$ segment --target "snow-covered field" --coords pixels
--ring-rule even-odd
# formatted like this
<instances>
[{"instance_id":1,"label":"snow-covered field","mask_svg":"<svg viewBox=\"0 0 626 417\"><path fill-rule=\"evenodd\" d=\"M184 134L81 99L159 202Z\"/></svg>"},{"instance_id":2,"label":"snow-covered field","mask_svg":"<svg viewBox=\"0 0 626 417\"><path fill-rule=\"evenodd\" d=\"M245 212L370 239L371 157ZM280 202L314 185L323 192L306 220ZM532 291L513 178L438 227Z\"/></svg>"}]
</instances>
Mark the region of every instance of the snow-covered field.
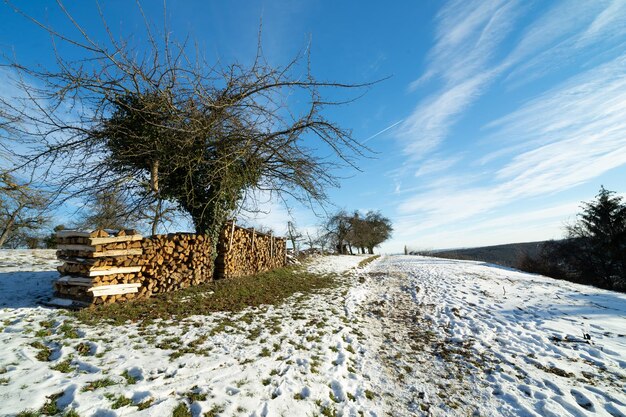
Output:
<instances>
[{"instance_id":1,"label":"snow-covered field","mask_svg":"<svg viewBox=\"0 0 626 417\"><path fill-rule=\"evenodd\" d=\"M340 273L342 285L311 296L295 295L283 305L248 309L236 314L221 313L147 325L89 326L78 323L70 313L37 304L50 296L51 281L56 278L54 251L0 251L0 415L14 415L29 409L89 416L170 416L182 403L195 416L382 416L387 415L626 416L626 295L535 276L480 263L407 256L384 256L362 269L355 268L363 257L337 256L316 259L309 268L320 273Z\"/></svg>"}]
</instances>

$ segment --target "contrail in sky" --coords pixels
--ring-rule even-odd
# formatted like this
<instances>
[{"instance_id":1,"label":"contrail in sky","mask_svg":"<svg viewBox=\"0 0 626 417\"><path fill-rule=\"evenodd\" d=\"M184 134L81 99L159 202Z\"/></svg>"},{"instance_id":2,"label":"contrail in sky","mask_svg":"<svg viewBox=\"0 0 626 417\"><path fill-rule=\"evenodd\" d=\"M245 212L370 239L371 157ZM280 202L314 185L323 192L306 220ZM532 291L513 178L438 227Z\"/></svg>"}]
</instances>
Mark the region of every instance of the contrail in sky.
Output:
<instances>
[{"instance_id":1,"label":"contrail in sky","mask_svg":"<svg viewBox=\"0 0 626 417\"><path fill-rule=\"evenodd\" d=\"M376 133L363 141L361 144L364 144L380 135L396 126L405 120L403 120L403 119L399 121Z\"/></svg>"}]
</instances>

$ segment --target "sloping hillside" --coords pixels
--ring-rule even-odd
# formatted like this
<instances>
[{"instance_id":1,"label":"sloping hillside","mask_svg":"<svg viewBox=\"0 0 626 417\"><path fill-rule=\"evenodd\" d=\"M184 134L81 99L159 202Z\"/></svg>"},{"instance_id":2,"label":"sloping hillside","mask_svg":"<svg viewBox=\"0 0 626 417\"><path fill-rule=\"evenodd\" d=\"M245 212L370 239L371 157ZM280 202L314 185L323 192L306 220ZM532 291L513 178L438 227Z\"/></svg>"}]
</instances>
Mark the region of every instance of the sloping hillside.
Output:
<instances>
[{"instance_id":1,"label":"sloping hillside","mask_svg":"<svg viewBox=\"0 0 626 417\"><path fill-rule=\"evenodd\" d=\"M540 248L547 241L539 241L535 242L531 242L517 243L489 246L473 248L467 248L450 250L434 251L431 256L439 257L449 259L470 260L487 262L510 267L516 267L521 256L526 253L532 257L536 257Z\"/></svg>"}]
</instances>

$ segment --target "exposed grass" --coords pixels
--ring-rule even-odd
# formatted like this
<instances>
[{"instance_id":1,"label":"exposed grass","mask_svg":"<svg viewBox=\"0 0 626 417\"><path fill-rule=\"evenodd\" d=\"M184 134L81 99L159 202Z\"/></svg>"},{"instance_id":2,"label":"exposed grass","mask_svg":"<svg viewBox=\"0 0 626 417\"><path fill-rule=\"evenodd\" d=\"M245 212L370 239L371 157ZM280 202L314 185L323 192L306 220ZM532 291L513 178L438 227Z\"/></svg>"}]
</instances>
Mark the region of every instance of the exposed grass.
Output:
<instances>
[{"instance_id":1,"label":"exposed grass","mask_svg":"<svg viewBox=\"0 0 626 417\"><path fill-rule=\"evenodd\" d=\"M125 378L127 382L127 384L132 385L137 383L137 379L131 375L129 374L128 370L126 370L120 375Z\"/></svg>"},{"instance_id":2,"label":"exposed grass","mask_svg":"<svg viewBox=\"0 0 626 417\"><path fill-rule=\"evenodd\" d=\"M65 339L75 339L79 338L79 335L75 328L74 328L70 322L66 321L58 329Z\"/></svg>"},{"instance_id":3,"label":"exposed grass","mask_svg":"<svg viewBox=\"0 0 626 417\"><path fill-rule=\"evenodd\" d=\"M82 323L95 324L105 321L115 325L121 325L127 322L149 322L156 319L179 320L194 315L201 315L219 311L240 311L246 307L278 304L295 293L308 293L334 286L336 282L335 275L323 275L310 273L293 267L288 267L251 276L227 280L220 280L156 296L148 299L104 305L82 310L74 314Z\"/></svg>"},{"instance_id":4,"label":"exposed grass","mask_svg":"<svg viewBox=\"0 0 626 417\"><path fill-rule=\"evenodd\" d=\"M85 342L81 342L75 346L75 349L78 354L82 356L86 356L90 354L91 352L91 346L90 344Z\"/></svg>"},{"instance_id":5,"label":"exposed grass","mask_svg":"<svg viewBox=\"0 0 626 417\"><path fill-rule=\"evenodd\" d=\"M109 399L114 400L111 405L112 410L113 409L118 409L132 404L133 403L132 399L119 395L121 396L115 397Z\"/></svg>"},{"instance_id":6,"label":"exposed grass","mask_svg":"<svg viewBox=\"0 0 626 417\"><path fill-rule=\"evenodd\" d=\"M217 416L224 411L225 407L223 405L219 405L215 404L211 409L203 414L203 417L215 417Z\"/></svg>"},{"instance_id":7,"label":"exposed grass","mask_svg":"<svg viewBox=\"0 0 626 417\"><path fill-rule=\"evenodd\" d=\"M32 410L26 410L16 414L16 417L40 417L41 415L42 414L38 411Z\"/></svg>"},{"instance_id":8,"label":"exposed grass","mask_svg":"<svg viewBox=\"0 0 626 417\"><path fill-rule=\"evenodd\" d=\"M173 410L172 417L192 417L192 414L184 403L181 403Z\"/></svg>"},{"instance_id":9,"label":"exposed grass","mask_svg":"<svg viewBox=\"0 0 626 417\"><path fill-rule=\"evenodd\" d=\"M71 359L69 358L54 366L50 367L53 371L54 370L64 373L68 373L72 371L73 369L71 365Z\"/></svg>"},{"instance_id":10,"label":"exposed grass","mask_svg":"<svg viewBox=\"0 0 626 417\"><path fill-rule=\"evenodd\" d=\"M207 398L207 394L198 392L199 388L196 386L194 386L191 391L190 391L183 395L188 398L190 402L199 401L205 401Z\"/></svg>"},{"instance_id":11,"label":"exposed grass","mask_svg":"<svg viewBox=\"0 0 626 417\"><path fill-rule=\"evenodd\" d=\"M144 410L150 407L151 407L154 402L154 400L153 398L149 398L141 403L137 404L137 409L140 411Z\"/></svg>"},{"instance_id":12,"label":"exposed grass","mask_svg":"<svg viewBox=\"0 0 626 417\"><path fill-rule=\"evenodd\" d=\"M53 394L45 398L48 399L44 405L39 411L40 415L53 416L61 412L57 405L57 401L63 394L63 392L58 392L60 393Z\"/></svg>"},{"instance_id":13,"label":"exposed grass","mask_svg":"<svg viewBox=\"0 0 626 417\"><path fill-rule=\"evenodd\" d=\"M41 342L39 341L35 341L30 344L30 346L36 349L38 349L38 351L36 355L36 359L43 362L48 361L50 356L52 352L52 350Z\"/></svg>"},{"instance_id":14,"label":"exposed grass","mask_svg":"<svg viewBox=\"0 0 626 417\"><path fill-rule=\"evenodd\" d=\"M118 384L117 383L109 378L103 378L105 379L101 379L89 382L86 386L83 387L81 391L85 392L89 391L93 391L97 389L106 387L114 385Z\"/></svg>"},{"instance_id":15,"label":"exposed grass","mask_svg":"<svg viewBox=\"0 0 626 417\"><path fill-rule=\"evenodd\" d=\"M362 268L380 257L380 255L376 255L369 257L359 262L358 267L358 268Z\"/></svg>"}]
</instances>

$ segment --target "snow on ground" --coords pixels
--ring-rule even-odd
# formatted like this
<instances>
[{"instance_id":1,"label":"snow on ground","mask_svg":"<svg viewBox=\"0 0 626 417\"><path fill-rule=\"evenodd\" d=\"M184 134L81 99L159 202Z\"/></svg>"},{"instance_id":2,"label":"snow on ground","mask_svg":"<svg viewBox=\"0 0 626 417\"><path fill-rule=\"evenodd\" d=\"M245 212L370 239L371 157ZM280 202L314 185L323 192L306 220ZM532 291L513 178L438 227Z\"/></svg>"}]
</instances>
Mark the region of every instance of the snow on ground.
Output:
<instances>
[{"instance_id":1,"label":"snow on ground","mask_svg":"<svg viewBox=\"0 0 626 417\"><path fill-rule=\"evenodd\" d=\"M369 306L383 326L383 341L380 346L381 360L386 363L389 377L380 379L376 391L389 392L397 406L404 404L407 415L422 413L432 415L581 416L626 416L626 295L529 274L479 262L457 261L410 256L394 256L375 264L369 274L374 282L370 283Z\"/></svg>"},{"instance_id":2,"label":"snow on ground","mask_svg":"<svg viewBox=\"0 0 626 417\"><path fill-rule=\"evenodd\" d=\"M194 416L378 416L443 415L568 416L626 416L626 295L522 273L481 263L406 256L383 257L362 269L355 268L364 257L336 256L315 259L309 269L321 273L336 273L342 285L313 295L296 295L282 305L248 309L236 314L221 313L147 325L89 326L77 322L69 311L44 307L37 303L50 296L51 282L56 277L54 251L0 251L0 415L12 415L53 403L66 412L72 408L81 416L169 416L177 405L186 404ZM50 349L49 362L42 356L42 346Z\"/></svg>"}]
</instances>

